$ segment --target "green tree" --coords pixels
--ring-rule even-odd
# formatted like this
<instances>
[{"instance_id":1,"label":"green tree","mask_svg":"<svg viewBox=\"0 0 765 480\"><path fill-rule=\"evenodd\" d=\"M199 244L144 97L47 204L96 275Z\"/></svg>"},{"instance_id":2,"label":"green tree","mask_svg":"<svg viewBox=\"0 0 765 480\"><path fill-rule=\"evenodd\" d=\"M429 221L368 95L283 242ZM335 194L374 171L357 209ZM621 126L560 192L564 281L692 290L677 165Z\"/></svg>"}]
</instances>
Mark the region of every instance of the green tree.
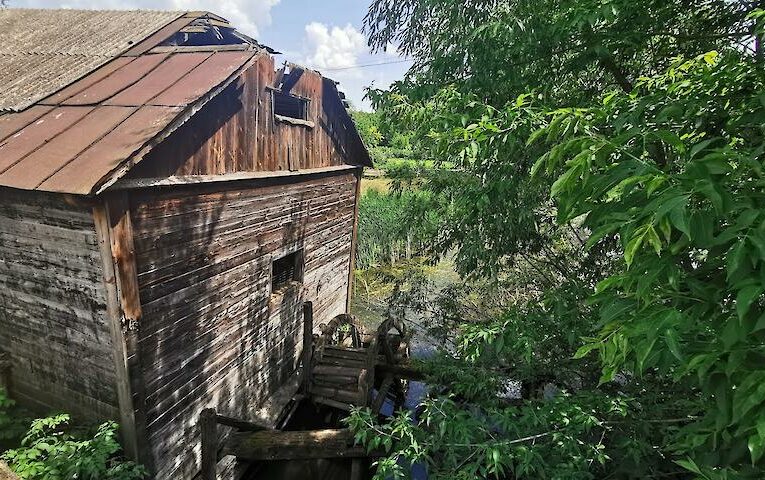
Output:
<instances>
[{"instance_id":1,"label":"green tree","mask_svg":"<svg viewBox=\"0 0 765 480\"><path fill-rule=\"evenodd\" d=\"M434 172L421 187L446 200L433 245L435 254L455 250L457 266L466 279L483 279L524 292L497 308L466 315L464 302L443 302L436 314L450 322L455 348L425 366L436 389L416 423L403 414L382 425L361 410L349 419L360 440L388 448L391 456L380 462L380 475L405 473L406 462L426 462L434 478L660 478L685 474L706 478L763 478L765 396L761 392L761 295L765 286L758 261L763 161L761 36L762 14L753 2L702 0L675 1L627 0L514 1L376 0L366 20L371 44L381 49L391 41L417 61L407 78L388 91L370 91L370 97L388 122L397 121L415 130L414 143L424 157L457 167ZM499 395L513 378L527 385L522 403L512 406ZM544 386L555 385L561 392L539 395Z\"/></svg>"}]
</instances>

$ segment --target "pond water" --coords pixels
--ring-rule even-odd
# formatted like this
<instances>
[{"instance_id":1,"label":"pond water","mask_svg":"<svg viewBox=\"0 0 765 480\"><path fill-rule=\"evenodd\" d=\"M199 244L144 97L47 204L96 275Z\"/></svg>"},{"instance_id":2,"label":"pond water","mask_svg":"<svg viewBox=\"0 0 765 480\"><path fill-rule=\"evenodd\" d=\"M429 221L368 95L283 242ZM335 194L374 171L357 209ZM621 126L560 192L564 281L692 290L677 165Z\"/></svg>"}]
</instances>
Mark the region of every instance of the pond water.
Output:
<instances>
[{"instance_id":1,"label":"pond water","mask_svg":"<svg viewBox=\"0 0 765 480\"><path fill-rule=\"evenodd\" d=\"M438 341L427 335L422 324L422 318L412 313L404 320L414 333L410 342L410 353L412 358L428 358L434 355L438 348ZM351 312L361 320L363 324L371 329L376 329L383 320L386 303L386 298L371 298L358 296L353 299ZM431 287L429 296L434 297L443 289L456 283L460 280L454 269L452 261L448 258L439 262L436 266L427 269L427 274ZM410 381L404 406L416 415L415 409L427 394L428 388L426 384L422 382ZM428 476L424 465L417 464L413 466L411 473L414 480L426 480ZM394 406L387 400L380 412L386 416L392 415Z\"/></svg>"}]
</instances>

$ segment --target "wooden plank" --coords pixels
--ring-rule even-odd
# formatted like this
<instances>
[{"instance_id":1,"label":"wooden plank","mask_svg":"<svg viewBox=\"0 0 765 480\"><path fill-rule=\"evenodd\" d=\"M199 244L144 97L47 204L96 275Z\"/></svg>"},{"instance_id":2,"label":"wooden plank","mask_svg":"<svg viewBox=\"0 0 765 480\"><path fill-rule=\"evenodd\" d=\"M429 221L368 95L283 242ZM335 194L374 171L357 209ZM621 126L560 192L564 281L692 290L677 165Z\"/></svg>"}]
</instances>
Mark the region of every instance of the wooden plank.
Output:
<instances>
[{"instance_id":1,"label":"wooden plank","mask_svg":"<svg viewBox=\"0 0 765 480\"><path fill-rule=\"evenodd\" d=\"M297 460L324 458L355 458L368 456L364 447L354 445L354 438L349 429L327 429L308 431L278 431L247 433L234 433L224 447L224 454L233 455L242 460L252 461Z\"/></svg>"},{"instance_id":2,"label":"wooden plank","mask_svg":"<svg viewBox=\"0 0 765 480\"><path fill-rule=\"evenodd\" d=\"M343 165L319 168L313 168L294 171L270 171L240 172L217 175L197 175L175 176L156 178L140 178L136 179L128 178L119 181L112 186L111 190L142 189L188 185L192 185L264 179L296 177L314 175L345 172L355 170L356 167Z\"/></svg>"},{"instance_id":3,"label":"wooden plank","mask_svg":"<svg viewBox=\"0 0 765 480\"><path fill-rule=\"evenodd\" d=\"M154 461L148 441L146 414L146 394L142 374L141 356L138 347L139 329L142 316L142 310L139 293L133 238L133 227L130 212L130 202L127 192L117 192L106 197L106 209L109 227L109 235L119 311L127 359L127 371L133 403L133 412L137 444L137 458L151 473L154 469Z\"/></svg>"},{"instance_id":4,"label":"wooden plank","mask_svg":"<svg viewBox=\"0 0 765 480\"><path fill-rule=\"evenodd\" d=\"M107 319L112 339L116 378L115 380L119 404L120 418L120 433L125 454L130 459L137 460L139 455L139 440L136 428L130 378L129 378L127 345L123 334L118 292L111 244L109 219L105 206L99 205L93 208L93 214L103 266L103 279L106 293L107 307Z\"/></svg>"}]
</instances>

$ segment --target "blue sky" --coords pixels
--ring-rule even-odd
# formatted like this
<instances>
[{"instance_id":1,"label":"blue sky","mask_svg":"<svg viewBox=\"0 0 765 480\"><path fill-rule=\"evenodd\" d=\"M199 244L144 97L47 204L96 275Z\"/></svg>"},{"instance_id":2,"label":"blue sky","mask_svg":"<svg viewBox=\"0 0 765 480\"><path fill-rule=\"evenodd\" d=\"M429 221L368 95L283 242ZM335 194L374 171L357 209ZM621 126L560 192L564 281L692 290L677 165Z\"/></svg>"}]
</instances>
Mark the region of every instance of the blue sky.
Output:
<instances>
[{"instance_id":1,"label":"blue sky","mask_svg":"<svg viewBox=\"0 0 765 480\"><path fill-rule=\"evenodd\" d=\"M276 61L288 60L321 70L323 74L340 82L340 87L356 107L369 109L368 103L362 100L364 88L369 85L384 87L401 78L408 68L409 63L388 63L401 60L392 47L389 52L372 55L361 32L364 17L370 0L14 0L9 0L10 7L49 8L150 9L177 10L208 10L225 17L240 30L283 53ZM387 62L387 64L356 68L354 66Z\"/></svg>"}]
</instances>

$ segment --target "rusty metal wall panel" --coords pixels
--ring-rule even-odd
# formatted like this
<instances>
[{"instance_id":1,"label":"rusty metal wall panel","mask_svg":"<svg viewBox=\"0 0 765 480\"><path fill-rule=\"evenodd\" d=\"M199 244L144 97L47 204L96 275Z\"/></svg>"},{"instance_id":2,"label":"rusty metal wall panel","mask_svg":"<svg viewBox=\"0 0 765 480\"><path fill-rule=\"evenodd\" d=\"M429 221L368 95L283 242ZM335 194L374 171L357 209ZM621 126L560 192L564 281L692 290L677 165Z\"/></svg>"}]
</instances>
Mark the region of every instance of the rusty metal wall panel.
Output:
<instances>
[{"instance_id":1,"label":"rusty metal wall panel","mask_svg":"<svg viewBox=\"0 0 765 480\"><path fill-rule=\"evenodd\" d=\"M121 54L183 15L183 12L151 11L37 10L33 9L0 9L0 29L3 33L3 40L0 44L0 85L4 86L0 93L0 111L19 111L50 95Z\"/></svg>"},{"instance_id":2,"label":"rusty metal wall panel","mask_svg":"<svg viewBox=\"0 0 765 480\"><path fill-rule=\"evenodd\" d=\"M108 100L103 104L110 105L140 106L147 103L154 97L160 94L211 56L211 52L204 53L185 53L173 55L140 80Z\"/></svg>"},{"instance_id":3,"label":"rusty metal wall panel","mask_svg":"<svg viewBox=\"0 0 765 480\"><path fill-rule=\"evenodd\" d=\"M17 188L31 189L35 188L58 171L122 122L137 109L130 107L121 107L108 106L96 108L71 127L61 133L24 158L0 175L0 184L7 185L12 185Z\"/></svg>"},{"instance_id":4,"label":"rusty metal wall panel","mask_svg":"<svg viewBox=\"0 0 765 480\"><path fill-rule=\"evenodd\" d=\"M149 106L143 106L99 141L85 151L38 187L40 190L88 195L106 175L119 167L134 153L163 130L179 113L180 109L176 108Z\"/></svg>"},{"instance_id":5,"label":"rusty metal wall panel","mask_svg":"<svg viewBox=\"0 0 765 480\"><path fill-rule=\"evenodd\" d=\"M252 51L231 51L227 52L217 52L164 92L153 99L151 103L155 105L168 106L184 106L222 83L233 74L256 54Z\"/></svg>"},{"instance_id":6,"label":"rusty metal wall panel","mask_svg":"<svg viewBox=\"0 0 765 480\"><path fill-rule=\"evenodd\" d=\"M132 85L142 79L159 65L168 57L165 53L160 55L149 55L138 57L133 61L120 68L102 80L87 88L85 90L62 102L63 105L90 105L102 102Z\"/></svg>"},{"instance_id":7,"label":"rusty metal wall panel","mask_svg":"<svg viewBox=\"0 0 765 480\"><path fill-rule=\"evenodd\" d=\"M67 129L91 111L93 107L61 107L53 110L44 115L15 134L0 145L0 173L4 172L14 164L61 132ZM13 184L3 184L9 186Z\"/></svg>"}]
</instances>

